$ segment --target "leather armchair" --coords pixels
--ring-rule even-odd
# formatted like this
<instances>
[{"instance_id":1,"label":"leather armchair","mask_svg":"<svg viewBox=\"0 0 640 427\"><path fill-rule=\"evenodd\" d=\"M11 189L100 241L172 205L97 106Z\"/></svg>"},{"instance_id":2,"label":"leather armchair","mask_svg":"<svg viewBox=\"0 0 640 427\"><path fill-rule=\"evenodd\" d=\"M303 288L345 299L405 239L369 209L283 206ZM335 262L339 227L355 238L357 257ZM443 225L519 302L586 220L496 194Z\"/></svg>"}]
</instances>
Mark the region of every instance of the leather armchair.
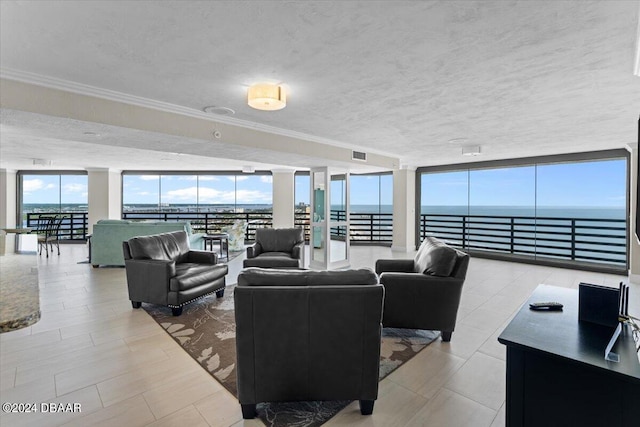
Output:
<instances>
[{"instance_id":1,"label":"leather armchair","mask_svg":"<svg viewBox=\"0 0 640 427\"><path fill-rule=\"evenodd\" d=\"M450 341L455 325L463 286L469 262L469 255L444 244L433 238L426 238L413 260L397 259L377 260L375 268L381 282L385 287L385 307L383 317L383 327L389 327L432 330L441 330L442 341ZM443 250L451 255L445 260L434 255L434 246L440 248L447 247ZM427 265L426 259L434 264Z\"/></svg>"},{"instance_id":2,"label":"leather armchair","mask_svg":"<svg viewBox=\"0 0 640 427\"><path fill-rule=\"evenodd\" d=\"M384 289L377 281L377 277L371 269L336 271L325 271L247 268L240 273L234 295L236 323L237 369L238 398L245 419L254 418L256 403L282 401L342 400L359 400L362 415L371 414L378 390L381 336L381 323Z\"/></svg>"},{"instance_id":3,"label":"leather armchair","mask_svg":"<svg viewBox=\"0 0 640 427\"><path fill-rule=\"evenodd\" d=\"M229 268L224 264L217 264L217 254L210 252L190 250L187 233L182 231L136 237L123 242L123 247L129 296L134 308L140 308L142 302L170 306L174 316L180 315L184 305L215 292L217 297L223 297L225 286L225 277Z\"/></svg>"},{"instance_id":4,"label":"leather armchair","mask_svg":"<svg viewBox=\"0 0 640 427\"><path fill-rule=\"evenodd\" d=\"M285 267L290 268L301 268L304 264L303 260L304 248L304 232L302 228L282 228L278 229L268 228L257 228L255 235L255 241L254 245L247 247L247 257L243 262L243 267L281 268Z\"/></svg>"}]
</instances>

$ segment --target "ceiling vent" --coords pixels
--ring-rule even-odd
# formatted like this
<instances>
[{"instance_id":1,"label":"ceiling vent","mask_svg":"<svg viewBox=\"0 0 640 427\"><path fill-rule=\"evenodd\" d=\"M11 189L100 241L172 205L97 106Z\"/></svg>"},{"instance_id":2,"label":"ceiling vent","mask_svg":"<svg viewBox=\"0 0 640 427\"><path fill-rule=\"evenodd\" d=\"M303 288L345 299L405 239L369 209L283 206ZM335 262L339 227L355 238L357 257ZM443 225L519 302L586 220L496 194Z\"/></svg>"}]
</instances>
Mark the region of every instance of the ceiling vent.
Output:
<instances>
[{"instance_id":1,"label":"ceiling vent","mask_svg":"<svg viewBox=\"0 0 640 427\"><path fill-rule=\"evenodd\" d=\"M367 161L367 153L363 152L356 151L352 151L352 160L365 161Z\"/></svg>"}]
</instances>

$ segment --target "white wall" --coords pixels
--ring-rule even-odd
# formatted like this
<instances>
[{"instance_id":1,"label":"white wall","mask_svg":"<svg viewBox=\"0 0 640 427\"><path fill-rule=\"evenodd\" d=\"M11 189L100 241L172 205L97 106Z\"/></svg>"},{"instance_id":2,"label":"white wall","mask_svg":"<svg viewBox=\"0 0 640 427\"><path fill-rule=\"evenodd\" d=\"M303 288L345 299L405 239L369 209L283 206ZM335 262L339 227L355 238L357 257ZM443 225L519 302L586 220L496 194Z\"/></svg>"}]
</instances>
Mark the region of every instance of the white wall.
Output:
<instances>
[{"instance_id":1,"label":"white wall","mask_svg":"<svg viewBox=\"0 0 640 427\"><path fill-rule=\"evenodd\" d=\"M295 202L294 175L294 170L272 170L273 184L273 228L290 228L294 226L294 206Z\"/></svg>"},{"instance_id":2,"label":"white wall","mask_svg":"<svg viewBox=\"0 0 640 427\"><path fill-rule=\"evenodd\" d=\"M99 219L120 219L122 210L121 197L122 188L120 171L116 170L101 168L87 168L88 174L88 193L89 197L88 204L88 233L92 233L92 227Z\"/></svg>"},{"instance_id":3,"label":"white wall","mask_svg":"<svg viewBox=\"0 0 640 427\"><path fill-rule=\"evenodd\" d=\"M16 178L17 174L15 170L0 169L0 228L12 228L16 227ZM0 230L0 253L9 253L14 252L15 246L15 234L6 234Z\"/></svg>"},{"instance_id":4,"label":"white wall","mask_svg":"<svg viewBox=\"0 0 640 427\"><path fill-rule=\"evenodd\" d=\"M629 164L630 178L629 186L630 194L630 218L629 225L630 229L629 250L629 262L630 260L629 277L630 281L640 286L640 244L637 239L634 232L635 228L637 187L639 184L639 177L638 152L639 148L637 142L626 147L630 153L630 160Z\"/></svg>"},{"instance_id":5,"label":"white wall","mask_svg":"<svg viewBox=\"0 0 640 427\"><path fill-rule=\"evenodd\" d=\"M415 189L416 170L412 168L404 168L394 170L393 175L393 232L392 251L405 252L410 252L414 250L416 245L415 236L416 227L415 220L415 204L416 198Z\"/></svg>"}]
</instances>

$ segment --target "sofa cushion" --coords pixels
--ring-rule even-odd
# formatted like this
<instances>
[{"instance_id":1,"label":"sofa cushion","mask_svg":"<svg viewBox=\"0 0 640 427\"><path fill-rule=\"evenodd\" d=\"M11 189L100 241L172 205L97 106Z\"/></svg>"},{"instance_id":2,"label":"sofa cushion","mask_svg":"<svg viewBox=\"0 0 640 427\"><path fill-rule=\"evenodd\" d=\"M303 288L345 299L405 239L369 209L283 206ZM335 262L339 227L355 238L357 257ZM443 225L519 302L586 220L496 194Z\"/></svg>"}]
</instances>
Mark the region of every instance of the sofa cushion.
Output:
<instances>
[{"instance_id":1,"label":"sofa cushion","mask_svg":"<svg viewBox=\"0 0 640 427\"><path fill-rule=\"evenodd\" d=\"M291 252L293 247L297 244L303 242L303 232L301 228L280 229L266 228L258 228L256 231L256 242L259 242L262 247L263 252Z\"/></svg>"},{"instance_id":2,"label":"sofa cushion","mask_svg":"<svg viewBox=\"0 0 640 427\"><path fill-rule=\"evenodd\" d=\"M431 237L426 237L414 259L414 271L418 273L423 273L429 275L446 277L450 276L456 264L458 256L456 250L438 239Z\"/></svg>"},{"instance_id":3,"label":"sofa cushion","mask_svg":"<svg viewBox=\"0 0 640 427\"><path fill-rule=\"evenodd\" d=\"M129 240L129 248L132 259L174 260L180 262L183 257L189 252L189 243L186 232L182 231L166 233L152 235L135 237Z\"/></svg>"},{"instance_id":4,"label":"sofa cushion","mask_svg":"<svg viewBox=\"0 0 640 427\"><path fill-rule=\"evenodd\" d=\"M314 270L291 270L251 268L246 268L238 275L238 286L311 286L334 285L374 285L378 283L378 279L373 270L368 268L347 270L320 271Z\"/></svg>"},{"instance_id":5,"label":"sofa cushion","mask_svg":"<svg viewBox=\"0 0 640 427\"><path fill-rule=\"evenodd\" d=\"M298 259L293 257L289 254L277 252L278 253L271 253L261 254L254 258L248 258L243 261L243 267L249 267L274 268L296 268L300 267L300 263Z\"/></svg>"},{"instance_id":6,"label":"sofa cushion","mask_svg":"<svg viewBox=\"0 0 640 427\"><path fill-rule=\"evenodd\" d=\"M210 283L223 277L228 273L228 266L225 264L210 265L210 264L184 263L176 264L176 275L170 279L170 290L178 292L188 290L205 284Z\"/></svg>"}]
</instances>

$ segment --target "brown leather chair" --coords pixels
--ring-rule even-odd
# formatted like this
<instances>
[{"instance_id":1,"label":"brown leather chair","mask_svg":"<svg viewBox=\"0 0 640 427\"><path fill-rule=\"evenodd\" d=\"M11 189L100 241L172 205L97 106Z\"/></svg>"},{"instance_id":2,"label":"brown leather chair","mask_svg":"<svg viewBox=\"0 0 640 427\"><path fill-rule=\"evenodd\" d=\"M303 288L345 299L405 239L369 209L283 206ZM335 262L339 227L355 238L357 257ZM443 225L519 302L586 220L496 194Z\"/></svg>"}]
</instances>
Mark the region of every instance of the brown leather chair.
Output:
<instances>
[{"instance_id":1,"label":"brown leather chair","mask_svg":"<svg viewBox=\"0 0 640 427\"><path fill-rule=\"evenodd\" d=\"M385 305L383 317L383 327L389 327L431 330L441 330L442 341L450 341L455 325L463 286L469 262L469 255L449 246L434 238L428 236L421 245L414 259L396 259L378 260L375 267L381 283L385 286Z\"/></svg>"}]
</instances>

